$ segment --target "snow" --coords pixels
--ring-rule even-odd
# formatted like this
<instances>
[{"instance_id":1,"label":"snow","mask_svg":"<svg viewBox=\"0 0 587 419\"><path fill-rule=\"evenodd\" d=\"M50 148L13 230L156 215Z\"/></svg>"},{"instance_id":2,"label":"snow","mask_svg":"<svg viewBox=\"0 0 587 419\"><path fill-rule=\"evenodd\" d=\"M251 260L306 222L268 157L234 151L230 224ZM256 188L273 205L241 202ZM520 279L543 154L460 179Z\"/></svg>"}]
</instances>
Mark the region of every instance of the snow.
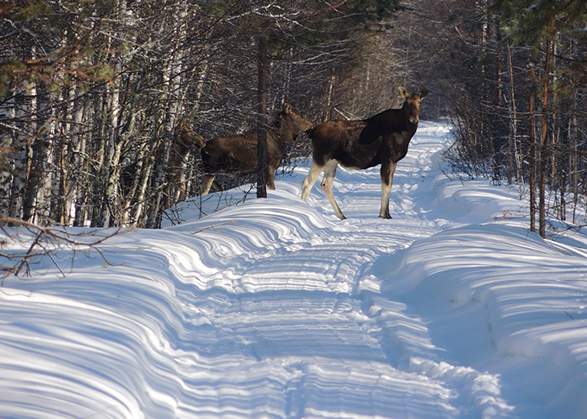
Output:
<instances>
[{"instance_id":1,"label":"snow","mask_svg":"<svg viewBox=\"0 0 587 419\"><path fill-rule=\"evenodd\" d=\"M515 189L490 185L487 180L451 180L443 173L441 156L450 141L449 126L422 122L405 159L398 165L391 197L392 220L379 220L380 185L378 168L360 171L339 169L333 191L348 219L339 221L317 183L307 203L300 200L301 184L310 164L297 168L293 175L281 178L267 200L242 199L248 188L204 197L204 215L187 200L173 212L185 222L159 230L132 230L109 238L97 251L76 252L66 246L34 261L30 277L2 279L0 299L0 417L5 418L403 418L584 418L587 408L587 238L581 229L553 232L546 241L528 230L527 206ZM4 243L3 252L17 251L22 242Z\"/></svg>"}]
</instances>

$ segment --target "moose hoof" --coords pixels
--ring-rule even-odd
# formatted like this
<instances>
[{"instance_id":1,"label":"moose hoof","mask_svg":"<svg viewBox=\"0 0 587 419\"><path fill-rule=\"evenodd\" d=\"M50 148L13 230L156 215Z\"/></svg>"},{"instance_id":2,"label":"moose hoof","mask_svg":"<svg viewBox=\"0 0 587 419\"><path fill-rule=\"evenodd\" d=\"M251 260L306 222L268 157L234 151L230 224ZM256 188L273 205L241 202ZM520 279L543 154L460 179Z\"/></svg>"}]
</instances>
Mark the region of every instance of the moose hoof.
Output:
<instances>
[{"instance_id":1,"label":"moose hoof","mask_svg":"<svg viewBox=\"0 0 587 419\"><path fill-rule=\"evenodd\" d=\"M380 214L379 217L383 219L392 219L391 215L388 213L384 213L386 214Z\"/></svg>"},{"instance_id":2,"label":"moose hoof","mask_svg":"<svg viewBox=\"0 0 587 419\"><path fill-rule=\"evenodd\" d=\"M338 212L337 211L336 216L341 220L347 219L346 218L342 212Z\"/></svg>"}]
</instances>

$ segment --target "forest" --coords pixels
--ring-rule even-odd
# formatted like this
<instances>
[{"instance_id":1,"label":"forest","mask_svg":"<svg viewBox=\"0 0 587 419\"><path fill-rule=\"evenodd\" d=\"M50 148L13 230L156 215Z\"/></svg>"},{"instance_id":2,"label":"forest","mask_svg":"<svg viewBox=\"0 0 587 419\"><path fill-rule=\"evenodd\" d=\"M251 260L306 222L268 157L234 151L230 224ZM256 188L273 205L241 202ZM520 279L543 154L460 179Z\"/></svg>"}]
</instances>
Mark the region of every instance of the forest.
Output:
<instances>
[{"instance_id":1,"label":"forest","mask_svg":"<svg viewBox=\"0 0 587 419\"><path fill-rule=\"evenodd\" d=\"M21 222L44 226L137 227L158 228L166 211L187 197L196 196L203 174L198 151L180 135L185 128L207 139L268 127L285 104L290 104L296 113L314 124L332 119L361 119L400 104L396 88L404 85L412 92L425 85L431 93L423 104L423 120L449 119L454 125L454 143L446 155L456 172L472 176L489 176L494 182L517 185L528 197L532 228L544 235L548 216L575 223L575 211L587 206L587 55L587 3L583 0L333 0L262 0L98 0L0 1L0 220L4 225ZM302 134L288 150L285 168L308 154L308 137ZM230 187L232 180L218 178L219 188Z\"/></svg>"}]
</instances>

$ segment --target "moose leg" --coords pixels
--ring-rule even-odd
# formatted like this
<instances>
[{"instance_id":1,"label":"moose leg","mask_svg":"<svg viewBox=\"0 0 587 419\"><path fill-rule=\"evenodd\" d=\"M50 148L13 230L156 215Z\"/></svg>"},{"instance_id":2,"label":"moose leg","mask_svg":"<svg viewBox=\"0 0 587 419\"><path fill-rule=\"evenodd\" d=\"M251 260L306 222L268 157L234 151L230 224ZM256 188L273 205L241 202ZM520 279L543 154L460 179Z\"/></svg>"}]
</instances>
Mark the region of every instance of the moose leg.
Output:
<instances>
[{"instance_id":1,"label":"moose leg","mask_svg":"<svg viewBox=\"0 0 587 419\"><path fill-rule=\"evenodd\" d=\"M274 168L268 166L266 172L266 184L269 190L275 190L275 180L274 182L275 174L275 169L272 169Z\"/></svg>"},{"instance_id":2,"label":"moose leg","mask_svg":"<svg viewBox=\"0 0 587 419\"><path fill-rule=\"evenodd\" d=\"M200 195L207 195L214 181L215 177L215 175L205 175L205 177L201 185L200 190Z\"/></svg>"},{"instance_id":3,"label":"moose leg","mask_svg":"<svg viewBox=\"0 0 587 419\"><path fill-rule=\"evenodd\" d=\"M338 217L342 220L346 218L340 209L338 205L335 200L332 189L338 163L336 160L332 160L324 167L324 174L323 179L321 185L335 212Z\"/></svg>"},{"instance_id":4,"label":"moose leg","mask_svg":"<svg viewBox=\"0 0 587 419\"><path fill-rule=\"evenodd\" d=\"M389 200L391 188L392 186L394 173L397 166L397 162L391 162L387 163L383 163L381 166L381 184L382 190L381 207L379 217L386 219L391 219L389 208Z\"/></svg>"},{"instance_id":5,"label":"moose leg","mask_svg":"<svg viewBox=\"0 0 587 419\"><path fill-rule=\"evenodd\" d=\"M301 199L306 201L312 188L324 166L320 166L313 160L311 168L307 176L303 182Z\"/></svg>"}]
</instances>

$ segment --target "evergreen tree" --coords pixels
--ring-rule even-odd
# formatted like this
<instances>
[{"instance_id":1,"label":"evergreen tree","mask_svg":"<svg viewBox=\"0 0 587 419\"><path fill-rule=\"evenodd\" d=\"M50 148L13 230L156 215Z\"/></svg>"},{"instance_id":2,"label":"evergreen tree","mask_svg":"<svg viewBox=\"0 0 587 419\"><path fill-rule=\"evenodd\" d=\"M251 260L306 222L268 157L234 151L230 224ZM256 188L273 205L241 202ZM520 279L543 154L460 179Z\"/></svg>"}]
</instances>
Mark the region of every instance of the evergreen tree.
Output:
<instances>
[{"instance_id":1,"label":"evergreen tree","mask_svg":"<svg viewBox=\"0 0 587 419\"><path fill-rule=\"evenodd\" d=\"M577 25L584 25L587 21L587 3L583 0L496 0L490 10L499 14L502 22L507 33L518 43L539 47L546 38L552 42L557 34L561 34L572 37L579 35L582 31L577 31Z\"/></svg>"}]
</instances>

